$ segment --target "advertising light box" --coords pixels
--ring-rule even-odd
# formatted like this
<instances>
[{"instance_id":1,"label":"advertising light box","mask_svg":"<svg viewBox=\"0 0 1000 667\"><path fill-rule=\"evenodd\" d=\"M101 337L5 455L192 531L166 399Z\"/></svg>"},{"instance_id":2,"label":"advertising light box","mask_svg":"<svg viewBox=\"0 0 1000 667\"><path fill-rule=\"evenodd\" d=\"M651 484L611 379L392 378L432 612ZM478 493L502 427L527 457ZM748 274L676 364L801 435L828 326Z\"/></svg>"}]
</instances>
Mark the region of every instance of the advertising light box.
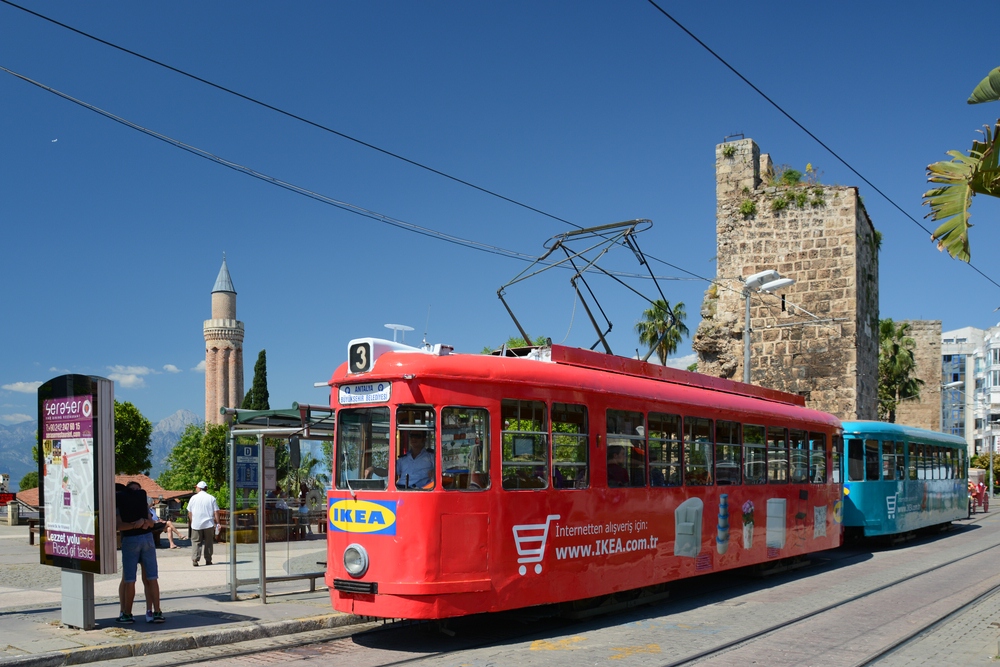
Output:
<instances>
[{"instance_id":1,"label":"advertising light box","mask_svg":"<svg viewBox=\"0 0 1000 667\"><path fill-rule=\"evenodd\" d=\"M47 382L38 389L39 496L41 500L40 563L48 565L98 574L116 573L114 470L115 463L113 382L103 378L79 375L63 375Z\"/></svg>"}]
</instances>

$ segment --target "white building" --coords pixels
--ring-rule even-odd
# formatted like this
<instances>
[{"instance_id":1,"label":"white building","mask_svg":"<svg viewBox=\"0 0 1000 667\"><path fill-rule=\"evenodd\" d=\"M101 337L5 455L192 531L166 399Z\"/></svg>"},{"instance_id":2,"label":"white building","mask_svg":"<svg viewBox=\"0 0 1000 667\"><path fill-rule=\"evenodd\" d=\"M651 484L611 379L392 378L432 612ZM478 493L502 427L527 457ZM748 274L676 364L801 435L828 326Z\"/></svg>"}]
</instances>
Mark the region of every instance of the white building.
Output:
<instances>
[{"instance_id":1,"label":"white building","mask_svg":"<svg viewBox=\"0 0 1000 667\"><path fill-rule=\"evenodd\" d=\"M992 447L997 452L996 442L1000 433L1000 324L985 330L967 327L942 333L942 431L965 437L971 455L987 452Z\"/></svg>"}]
</instances>

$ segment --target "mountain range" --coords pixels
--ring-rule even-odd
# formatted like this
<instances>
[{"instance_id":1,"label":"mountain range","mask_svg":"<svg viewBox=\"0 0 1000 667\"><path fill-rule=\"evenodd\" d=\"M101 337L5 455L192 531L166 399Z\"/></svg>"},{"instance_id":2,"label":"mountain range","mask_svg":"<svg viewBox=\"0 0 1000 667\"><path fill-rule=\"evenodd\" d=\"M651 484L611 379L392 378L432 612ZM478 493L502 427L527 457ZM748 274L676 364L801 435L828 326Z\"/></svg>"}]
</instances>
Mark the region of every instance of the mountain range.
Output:
<instances>
[{"instance_id":1,"label":"mountain range","mask_svg":"<svg viewBox=\"0 0 1000 667\"><path fill-rule=\"evenodd\" d=\"M37 421L33 420L9 426L0 424L0 473L10 474L10 491L16 491L20 480L26 473L36 468L36 463L32 460L31 451L36 442ZM201 417L187 410L180 410L155 424L151 437L152 463L151 477L155 478L165 470L167 457L188 425L202 423Z\"/></svg>"}]
</instances>

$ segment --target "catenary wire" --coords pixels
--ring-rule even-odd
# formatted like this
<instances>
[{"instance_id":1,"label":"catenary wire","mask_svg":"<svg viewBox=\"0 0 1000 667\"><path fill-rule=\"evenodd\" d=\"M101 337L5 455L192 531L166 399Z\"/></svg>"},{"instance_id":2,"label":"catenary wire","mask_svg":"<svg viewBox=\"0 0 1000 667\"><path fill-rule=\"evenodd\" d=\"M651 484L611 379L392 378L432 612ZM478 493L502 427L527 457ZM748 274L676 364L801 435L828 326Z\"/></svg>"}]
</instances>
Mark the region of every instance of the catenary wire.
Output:
<instances>
[{"instance_id":1,"label":"catenary wire","mask_svg":"<svg viewBox=\"0 0 1000 667\"><path fill-rule=\"evenodd\" d=\"M407 163L579 229L580 225L462 179L288 111L112 42L7 0L0 2L104 45L232 95ZM343 202L338 202L291 184L284 183L222 159L146 129L10 71L5 71L112 119L188 151L263 180L360 215L466 247L475 247L476 242L440 234L434 230L427 229ZM830 152L829 148L802 126L671 16L663 12L676 24L788 117ZM645 254L648 258L689 276L693 279L704 281L728 291L738 291L713 279L703 276L650 254ZM483 245L480 250L531 262L528 255L494 247ZM646 277L612 272L625 277ZM867 179L858 174L867 183Z\"/></svg>"},{"instance_id":2,"label":"catenary wire","mask_svg":"<svg viewBox=\"0 0 1000 667\"><path fill-rule=\"evenodd\" d=\"M560 217L445 172L415 160L350 135L222 85L109 41L7 0L0 0L5 4L109 47L120 51L244 100L337 136L411 165L539 214L580 229L580 225Z\"/></svg>"},{"instance_id":3,"label":"catenary wire","mask_svg":"<svg viewBox=\"0 0 1000 667\"><path fill-rule=\"evenodd\" d=\"M336 199L260 172L142 126L0 65L0 70L14 77L139 132L197 156L276 186L349 212L428 237L476 250L531 263L536 260L535 256L456 236L411 223L347 202ZM648 279L645 275L611 272L621 276ZM678 278L658 276L657 279L682 280Z\"/></svg>"},{"instance_id":4,"label":"catenary wire","mask_svg":"<svg viewBox=\"0 0 1000 667\"><path fill-rule=\"evenodd\" d=\"M232 95L290 118L294 119L399 160L508 202L578 229L582 229L581 225L498 193L419 162L352 136L232 89L112 42L7 0L0 0L2 3L109 47ZM687 275L692 278L714 284L723 289L731 289L709 278L670 263L651 254L646 254L647 258Z\"/></svg>"},{"instance_id":5,"label":"catenary wire","mask_svg":"<svg viewBox=\"0 0 1000 667\"><path fill-rule=\"evenodd\" d=\"M806 127L776 102L772 99L727 61L659 5L655 0L646 0L650 4L721 63L784 116L805 133L871 188L893 207L931 237L932 232L897 203ZM1000 287L999 283L970 262L965 262L976 272L995 286Z\"/></svg>"}]
</instances>

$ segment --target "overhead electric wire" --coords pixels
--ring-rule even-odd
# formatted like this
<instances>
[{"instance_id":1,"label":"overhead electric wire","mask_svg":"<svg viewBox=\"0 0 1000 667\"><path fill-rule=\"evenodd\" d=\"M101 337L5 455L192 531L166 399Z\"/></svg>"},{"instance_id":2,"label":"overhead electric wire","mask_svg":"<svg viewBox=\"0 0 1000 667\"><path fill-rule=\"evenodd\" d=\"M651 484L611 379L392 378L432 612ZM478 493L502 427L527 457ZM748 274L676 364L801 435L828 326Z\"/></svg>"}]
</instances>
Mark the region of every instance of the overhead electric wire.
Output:
<instances>
[{"instance_id":1,"label":"overhead electric wire","mask_svg":"<svg viewBox=\"0 0 1000 667\"><path fill-rule=\"evenodd\" d=\"M306 118L204 78L112 42L7 0L0 0L2 3L109 47L186 77L213 88L340 137L466 186L578 229L584 229L581 225L470 182L383 148ZM661 259L648 253L647 258L699 280L714 284L723 289L732 289L718 283L713 279L698 274Z\"/></svg>"},{"instance_id":2,"label":"overhead electric wire","mask_svg":"<svg viewBox=\"0 0 1000 667\"><path fill-rule=\"evenodd\" d=\"M0 65L0 70L50 93L139 132L197 156L273 185L349 212L418 234L468 248L522 261L533 262L537 257L516 251L452 235L386 215L354 204L336 199L263 173L150 129L79 99ZM643 275L615 271L616 275L646 279ZM656 277L665 280L678 279L669 277Z\"/></svg>"},{"instance_id":3,"label":"overhead electric wire","mask_svg":"<svg viewBox=\"0 0 1000 667\"><path fill-rule=\"evenodd\" d=\"M784 116L811 138L902 214L930 236L934 233L927 228L837 153L776 102L766 94L733 66L663 8L654 0L646 0L656 9L715 58ZM965 263L995 286L1000 287L999 283L972 264L971 261Z\"/></svg>"},{"instance_id":4,"label":"overhead electric wire","mask_svg":"<svg viewBox=\"0 0 1000 667\"><path fill-rule=\"evenodd\" d=\"M7 0L0 0L3 3L109 47L128 54L254 104L258 105L285 116L309 125L388 156L520 207L580 229L580 225L560 217L445 172L415 160L350 135L222 85L114 43Z\"/></svg>"}]
</instances>

